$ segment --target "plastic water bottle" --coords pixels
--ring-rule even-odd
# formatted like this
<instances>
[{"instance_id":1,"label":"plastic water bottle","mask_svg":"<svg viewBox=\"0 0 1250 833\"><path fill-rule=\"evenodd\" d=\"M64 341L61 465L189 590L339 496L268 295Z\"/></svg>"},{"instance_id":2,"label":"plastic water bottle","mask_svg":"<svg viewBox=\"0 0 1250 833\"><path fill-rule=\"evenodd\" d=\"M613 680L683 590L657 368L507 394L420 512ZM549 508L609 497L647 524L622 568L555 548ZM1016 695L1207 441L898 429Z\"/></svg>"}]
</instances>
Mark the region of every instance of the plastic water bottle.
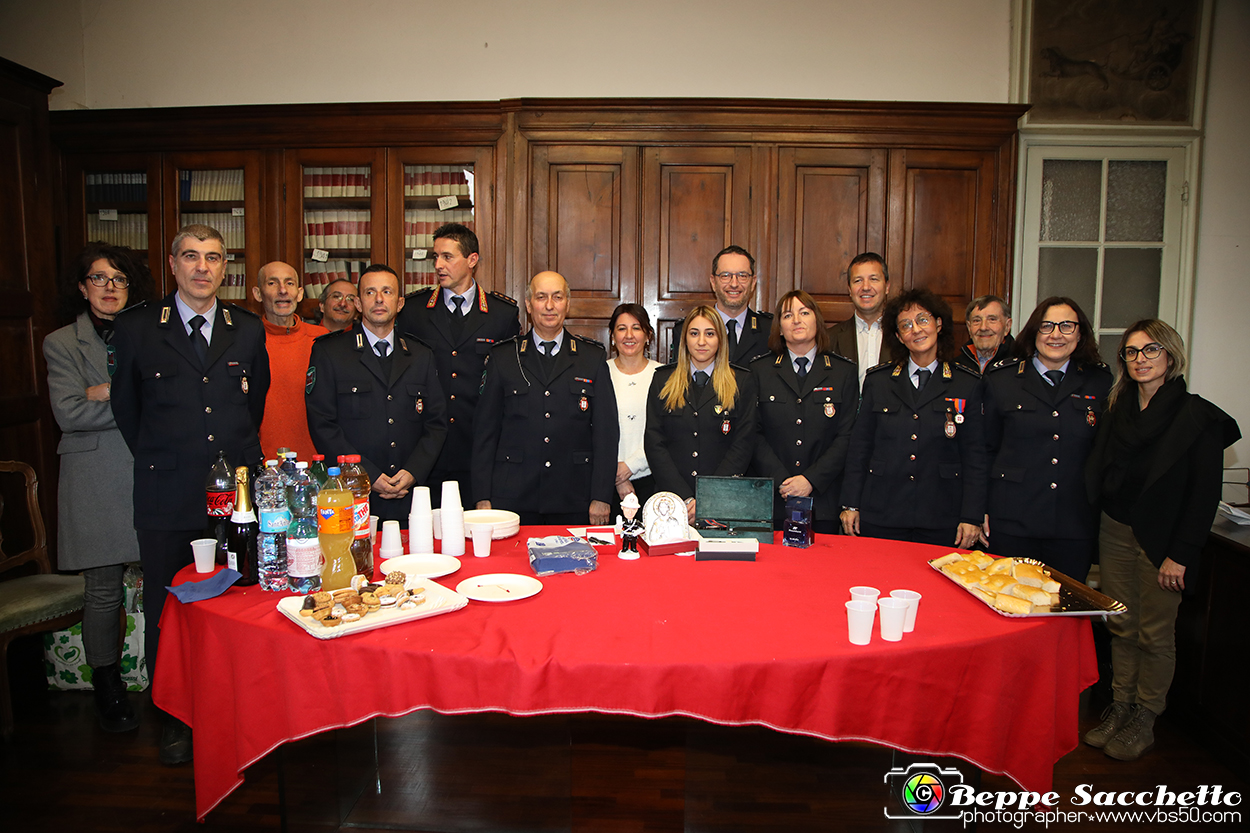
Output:
<instances>
[{"instance_id":1,"label":"plastic water bottle","mask_svg":"<svg viewBox=\"0 0 1250 833\"><path fill-rule=\"evenodd\" d=\"M301 594L315 593L321 589L321 576L322 562L316 514L318 486L308 475L308 462L297 462L295 474L286 487L288 504L291 520L286 533L288 589Z\"/></svg>"},{"instance_id":2,"label":"plastic water bottle","mask_svg":"<svg viewBox=\"0 0 1250 833\"><path fill-rule=\"evenodd\" d=\"M259 515L258 554L260 586L265 590L286 590L288 586L287 543L287 530L292 519L288 506L284 477L275 460L267 460L265 472L255 481L256 504Z\"/></svg>"},{"instance_id":3,"label":"plastic water bottle","mask_svg":"<svg viewBox=\"0 0 1250 833\"><path fill-rule=\"evenodd\" d=\"M289 484L294 476L296 470L297 452L293 451L286 451L283 459L279 459L279 468L283 475L284 483Z\"/></svg>"},{"instance_id":4,"label":"plastic water bottle","mask_svg":"<svg viewBox=\"0 0 1250 833\"><path fill-rule=\"evenodd\" d=\"M323 487L328 477L325 456L321 454L313 454L308 473L314 481L319 489Z\"/></svg>"}]
</instances>

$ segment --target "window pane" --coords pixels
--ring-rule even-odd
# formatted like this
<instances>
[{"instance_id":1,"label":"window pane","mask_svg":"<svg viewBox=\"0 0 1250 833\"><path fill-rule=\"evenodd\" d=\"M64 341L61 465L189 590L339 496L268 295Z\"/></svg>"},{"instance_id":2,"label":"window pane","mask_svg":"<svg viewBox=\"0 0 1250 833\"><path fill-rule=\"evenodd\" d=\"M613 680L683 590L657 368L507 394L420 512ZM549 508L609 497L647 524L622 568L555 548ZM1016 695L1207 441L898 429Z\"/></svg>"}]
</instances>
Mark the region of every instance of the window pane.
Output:
<instances>
[{"instance_id":1,"label":"window pane","mask_svg":"<svg viewBox=\"0 0 1250 833\"><path fill-rule=\"evenodd\" d=\"M1162 241L1163 237L1167 163L1163 161L1121 161L1109 161L1107 193L1107 220L1106 239L1110 241Z\"/></svg>"},{"instance_id":2,"label":"window pane","mask_svg":"<svg viewBox=\"0 0 1250 833\"><path fill-rule=\"evenodd\" d=\"M1095 296L1098 250L1042 247L1039 252L1038 296L1039 300L1053 295L1069 297L1076 301L1089 316L1093 316L1095 308Z\"/></svg>"},{"instance_id":3,"label":"window pane","mask_svg":"<svg viewBox=\"0 0 1250 833\"><path fill-rule=\"evenodd\" d=\"M1147 249L1108 249L1104 253L1103 299L1101 327L1126 327L1138 320L1157 316L1160 287L1161 259L1162 250L1157 248Z\"/></svg>"},{"instance_id":4,"label":"window pane","mask_svg":"<svg viewBox=\"0 0 1250 833\"><path fill-rule=\"evenodd\" d=\"M1099 336L1098 344L1101 360L1111 368L1113 374L1118 374L1118 369L1116 359L1116 352L1123 334L1118 333L1104 333Z\"/></svg>"},{"instance_id":5,"label":"window pane","mask_svg":"<svg viewBox=\"0 0 1250 833\"><path fill-rule=\"evenodd\" d=\"M1048 159L1043 163L1040 241L1099 241L1099 226L1102 179L1102 160L1078 160Z\"/></svg>"}]
</instances>

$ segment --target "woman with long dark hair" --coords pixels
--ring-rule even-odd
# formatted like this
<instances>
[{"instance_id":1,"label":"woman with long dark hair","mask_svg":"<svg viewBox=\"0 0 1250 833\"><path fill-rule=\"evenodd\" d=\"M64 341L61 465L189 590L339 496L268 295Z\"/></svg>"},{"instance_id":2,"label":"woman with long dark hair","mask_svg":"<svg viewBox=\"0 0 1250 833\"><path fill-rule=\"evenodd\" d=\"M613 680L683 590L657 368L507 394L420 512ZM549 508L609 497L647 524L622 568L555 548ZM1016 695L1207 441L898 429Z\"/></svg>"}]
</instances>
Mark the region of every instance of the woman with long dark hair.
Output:
<instances>
[{"instance_id":1,"label":"woman with long dark hair","mask_svg":"<svg viewBox=\"0 0 1250 833\"><path fill-rule=\"evenodd\" d=\"M1127 612L1105 618L1111 634L1112 700L1100 724L1084 736L1085 742L1118 760L1136 760L1154 744L1153 722L1164 710L1175 667L1175 622L1183 591L1190 586L1220 498L1224 449L1241 438L1237 423L1217 406L1187 391L1184 375L1186 361L1183 340L1171 326L1157 319L1146 319L1127 328L1117 352L1118 375L1085 471L1088 494L1102 512L1099 535L1100 573L1103 592L1125 604Z\"/></svg>"},{"instance_id":2,"label":"woman with long dark hair","mask_svg":"<svg viewBox=\"0 0 1250 833\"><path fill-rule=\"evenodd\" d=\"M1111 373L1099 358L1096 332L1076 301L1065 297L1049 297L1037 305L1015 343L1017 359L990 369L985 376L985 437L991 462L988 495L988 514L984 529L990 551L998 555L1038 559L1081 582L1086 579L1096 548L1098 517L1085 492L1084 469L1112 383Z\"/></svg>"},{"instance_id":3,"label":"woman with long dark hair","mask_svg":"<svg viewBox=\"0 0 1250 833\"><path fill-rule=\"evenodd\" d=\"M119 666L120 619L125 564L139 560L132 505L133 459L115 423L110 405L113 319L124 307L151 297L153 286L144 258L132 249L90 242L62 276L60 288L63 316L73 322L49 334L43 342L52 410L63 434L57 450L60 456L57 565L60 570L82 571L85 580L83 636L86 663L90 666L99 723L105 731L118 732L136 729L139 720L127 697Z\"/></svg>"},{"instance_id":4,"label":"woman with long dark hair","mask_svg":"<svg viewBox=\"0 0 1250 833\"><path fill-rule=\"evenodd\" d=\"M755 474L774 479L774 523L783 523L785 502L790 497L812 497L815 530L832 535L839 529L839 504L843 470L858 402L858 379L855 364L831 352L829 334L816 301L804 290L793 290L783 295L777 304L768 344L772 352L752 361L751 370L759 386L758 403L761 437L756 446L752 469Z\"/></svg>"},{"instance_id":5,"label":"woman with long dark hair","mask_svg":"<svg viewBox=\"0 0 1250 833\"><path fill-rule=\"evenodd\" d=\"M691 310L684 320L675 363L655 370L649 393L644 446L655 480L656 490L674 492L685 501L689 521L695 518L695 482L699 474L718 476L742 475L751 461L757 436L756 383L749 371L729 364L726 330L719 314L710 306L700 305Z\"/></svg>"},{"instance_id":6,"label":"woman with long dark hair","mask_svg":"<svg viewBox=\"0 0 1250 833\"><path fill-rule=\"evenodd\" d=\"M870 370L865 378L859 412L851 437L842 492L841 520L844 533L970 549L978 541L985 512L986 459L981 414L981 375L957 363L950 305L927 289L910 289L888 301L883 312L882 331L892 361Z\"/></svg>"},{"instance_id":7,"label":"woman with long dark hair","mask_svg":"<svg viewBox=\"0 0 1250 833\"><path fill-rule=\"evenodd\" d=\"M655 336L646 309L635 303L624 303L617 306L612 315L609 326L610 357L608 365L616 397L620 433L616 482L617 499L614 508L619 510L619 501L632 492L642 504L654 492L654 483L644 446L647 400L653 374L660 364L649 358L649 350Z\"/></svg>"}]
</instances>

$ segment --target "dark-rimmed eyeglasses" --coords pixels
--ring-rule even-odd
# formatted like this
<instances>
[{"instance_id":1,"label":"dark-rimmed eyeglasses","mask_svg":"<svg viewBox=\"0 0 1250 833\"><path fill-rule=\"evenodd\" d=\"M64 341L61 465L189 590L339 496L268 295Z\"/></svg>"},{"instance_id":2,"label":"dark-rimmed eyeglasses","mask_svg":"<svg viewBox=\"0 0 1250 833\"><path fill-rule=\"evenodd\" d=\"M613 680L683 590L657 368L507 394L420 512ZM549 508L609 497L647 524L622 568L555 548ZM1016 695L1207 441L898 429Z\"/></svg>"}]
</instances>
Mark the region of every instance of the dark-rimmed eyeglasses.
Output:
<instances>
[{"instance_id":1,"label":"dark-rimmed eyeglasses","mask_svg":"<svg viewBox=\"0 0 1250 833\"><path fill-rule=\"evenodd\" d=\"M714 277L723 282L729 282L734 279L743 282L749 281L755 275L751 272L722 272L718 273L714 273Z\"/></svg>"},{"instance_id":2,"label":"dark-rimmed eyeglasses","mask_svg":"<svg viewBox=\"0 0 1250 833\"><path fill-rule=\"evenodd\" d=\"M109 276L102 273L97 273L86 276L85 280L89 281L92 285L102 288L111 283L117 288L122 289L128 288L130 281L125 275L117 275Z\"/></svg>"},{"instance_id":3,"label":"dark-rimmed eyeglasses","mask_svg":"<svg viewBox=\"0 0 1250 833\"><path fill-rule=\"evenodd\" d=\"M1057 328L1062 335L1070 335L1076 332L1079 326L1078 321L1060 321L1059 322L1047 321L1042 321L1038 327L1040 333L1046 335L1050 334Z\"/></svg>"},{"instance_id":4,"label":"dark-rimmed eyeglasses","mask_svg":"<svg viewBox=\"0 0 1250 833\"><path fill-rule=\"evenodd\" d=\"M1120 354L1125 362L1132 362L1136 360L1139 354L1143 355L1147 360L1153 360L1157 358L1166 351L1164 347L1158 343L1153 342L1140 348L1132 347L1124 347Z\"/></svg>"}]
</instances>

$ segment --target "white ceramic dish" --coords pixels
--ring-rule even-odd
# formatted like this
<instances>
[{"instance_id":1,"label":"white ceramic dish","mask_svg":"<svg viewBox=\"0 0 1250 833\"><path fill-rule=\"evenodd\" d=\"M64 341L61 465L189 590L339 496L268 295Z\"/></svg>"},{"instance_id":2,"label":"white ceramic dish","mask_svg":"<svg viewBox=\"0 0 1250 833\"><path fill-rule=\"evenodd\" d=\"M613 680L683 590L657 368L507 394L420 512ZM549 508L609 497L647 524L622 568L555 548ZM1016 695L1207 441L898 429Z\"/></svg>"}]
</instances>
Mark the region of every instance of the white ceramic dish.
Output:
<instances>
[{"instance_id":1,"label":"white ceramic dish","mask_svg":"<svg viewBox=\"0 0 1250 833\"><path fill-rule=\"evenodd\" d=\"M432 579L448 575L460 569L461 563L457 557L439 554L405 554L381 562L379 568L383 575L388 575L393 570L401 570L410 578L414 577Z\"/></svg>"},{"instance_id":2,"label":"white ceramic dish","mask_svg":"<svg viewBox=\"0 0 1250 833\"><path fill-rule=\"evenodd\" d=\"M277 602L278 611L315 638L324 640L338 638L351 634L365 632L447 613L463 608L468 604L468 599L430 580L410 577L405 585L410 591L423 587L426 602L411 610L401 610L397 607L375 611L354 622L347 622L331 627L324 626L311 617L300 616L300 611L304 603L304 596L300 595L285 597Z\"/></svg>"},{"instance_id":3,"label":"white ceramic dish","mask_svg":"<svg viewBox=\"0 0 1250 833\"><path fill-rule=\"evenodd\" d=\"M520 519L517 513L505 510L488 509L464 511L464 520L467 530L470 524L490 523L493 527L492 534L492 539L497 540L517 534L520 526Z\"/></svg>"},{"instance_id":4,"label":"white ceramic dish","mask_svg":"<svg viewBox=\"0 0 1250 833\"><path fill-rule=\"evenodd\" d=\"M505 602L514 601L534 596L542 590L543 585L537 578L519 574L498 573L482 575L464 580L457 585L456 593L471 600L487 602Z\"/></svg>"}]
</instances>

